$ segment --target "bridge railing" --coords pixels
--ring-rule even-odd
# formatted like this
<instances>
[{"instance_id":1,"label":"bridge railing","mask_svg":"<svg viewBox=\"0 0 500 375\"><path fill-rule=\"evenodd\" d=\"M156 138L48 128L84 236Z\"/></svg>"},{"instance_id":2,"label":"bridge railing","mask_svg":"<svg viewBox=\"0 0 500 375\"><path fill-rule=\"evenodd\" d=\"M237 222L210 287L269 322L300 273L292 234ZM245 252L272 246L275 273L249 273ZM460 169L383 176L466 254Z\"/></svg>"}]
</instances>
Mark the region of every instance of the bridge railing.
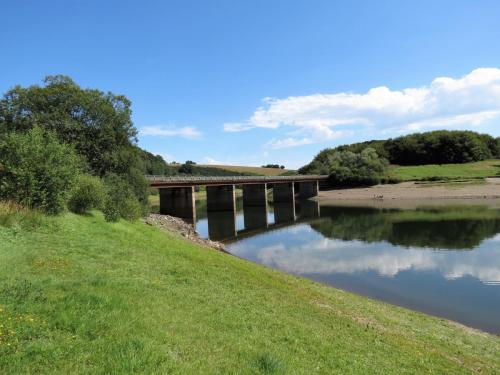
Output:
<instances>
[{"instance_id":1,"label":"bridge railing","mask_svg":"<svg viewBox=\"0 0 500 375\"><path fill-rule=\"evenodd\" d=\"M226 181L230 182L237 181L254 181L256 180L264 182L269 181L277 181L281 180L288 181L315 180L323 180L328 178L328 175L313 175L291 176L188 176L190 177L182 176L171 176L149 175L145 175L146 179L151 182L222 182Z\"/></svg>"}]
</instances>

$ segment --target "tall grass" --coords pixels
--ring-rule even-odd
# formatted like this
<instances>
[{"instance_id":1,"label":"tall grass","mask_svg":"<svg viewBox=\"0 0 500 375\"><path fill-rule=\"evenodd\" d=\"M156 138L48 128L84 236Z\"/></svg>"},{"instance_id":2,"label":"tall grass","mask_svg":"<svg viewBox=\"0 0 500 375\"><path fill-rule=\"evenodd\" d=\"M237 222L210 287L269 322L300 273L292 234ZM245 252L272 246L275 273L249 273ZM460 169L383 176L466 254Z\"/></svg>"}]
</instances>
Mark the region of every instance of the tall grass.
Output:
<instances>
[{"instance_id":1,"label":"tall grass","mask_svg":"<svg viewBox=\"0 0 500 375\"><path fill-rule=\"evenodd\" d=\"M14 202L4 202L0 201L0 226L8 228L18 228L26 230L35 229L48 222L51 219L39 211L26 208Z\"/></svg>"}]
</instances>

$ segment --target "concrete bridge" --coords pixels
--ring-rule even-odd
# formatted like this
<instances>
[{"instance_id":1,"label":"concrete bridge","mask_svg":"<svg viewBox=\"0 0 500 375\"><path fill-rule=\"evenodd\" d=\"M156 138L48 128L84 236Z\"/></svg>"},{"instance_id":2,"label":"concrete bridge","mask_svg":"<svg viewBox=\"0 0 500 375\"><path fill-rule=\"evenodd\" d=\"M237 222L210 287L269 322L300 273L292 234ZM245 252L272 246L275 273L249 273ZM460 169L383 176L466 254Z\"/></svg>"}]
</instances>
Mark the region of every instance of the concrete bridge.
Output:
<instances>
[{"instance_id":1,"label":"concrete bridge","mask_svg":"<svg viewBox=\"0 0 500 375\"><path fill-rule=\"evenodd\" d=\"M245 209L262 212L260 215L252 215L254 219L248 221L248 227L262 225L256 218L260 218L267 221L268 203L267 195L268 189L272 188L273 200L275 207L275 222L293 221L296 215L295 210L295 199L306 199L317 196L319 188L319 182L326 181L329 176L321 175L308 175L304 176L223 176L217 177L177 176L146 176L150 183L150 187L159 188L160 204L160 213L182 218L191 222L196 222L195 186L205 186L207 195L207 212L228 212L236 216L236 199L235 190L236 186L242 186L243 194L243 205ZM276 207L281 206L288 208L276 211Z\"/></svg>"}]
</instances>

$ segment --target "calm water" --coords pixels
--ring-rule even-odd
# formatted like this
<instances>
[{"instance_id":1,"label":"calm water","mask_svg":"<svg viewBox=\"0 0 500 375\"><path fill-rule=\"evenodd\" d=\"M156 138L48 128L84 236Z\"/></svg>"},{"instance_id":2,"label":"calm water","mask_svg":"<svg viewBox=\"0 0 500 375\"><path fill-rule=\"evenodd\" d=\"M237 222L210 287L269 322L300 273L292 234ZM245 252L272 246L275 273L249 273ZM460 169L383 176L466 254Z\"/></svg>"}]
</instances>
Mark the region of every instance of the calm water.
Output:
<instances>
[{"instance_id":1,"label":"calm water","mask_svg":"<svg viewBox=\"0 0 500 375\"><path fill-rule=\"evenodd\" d=\"M436 207L426 206L413 209L395 209L323 206L311 201L295 207L295 217L292 204L270 208L268 215L263 210L253 209L244 213L239 201L236 217L231 213L206 213L203 202L199 202L197 229L202 236L225 241L230 252L237 256L278 269L370 297L453 320L500 335L500 209L486 206L457 205Z\"/></svg>"}]
</instances>

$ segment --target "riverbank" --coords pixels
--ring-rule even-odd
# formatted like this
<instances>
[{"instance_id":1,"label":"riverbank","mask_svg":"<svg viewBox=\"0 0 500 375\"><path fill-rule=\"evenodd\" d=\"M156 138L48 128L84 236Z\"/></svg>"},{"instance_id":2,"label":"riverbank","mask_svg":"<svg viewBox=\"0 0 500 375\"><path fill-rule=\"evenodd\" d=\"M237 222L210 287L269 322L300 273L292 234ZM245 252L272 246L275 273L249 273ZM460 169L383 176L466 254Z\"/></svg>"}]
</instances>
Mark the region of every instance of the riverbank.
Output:
<instances>
[{"instance_id":1,"label":"riverbank","mask_svg":"<svg viewBox=\"0 0 500 375\"><path fill-rule=\"evenodd\" d=\"M318 199L323 203L346 201L387 201L396 200L400 201L411 200L435 200L458 199L464 200L471 199L500 199L500 178L488 178L483 181L472 183L439 183L405 182L397 184L377 185L372 187L328 190L319 192Z\"/></svg>"},{"instance_id":2,"label":"riverbank","mask_svg":"<svg viewBox=\"0 0 500 375\"><path fill-rule=\"evenodd\" d=\"M21 213L12 218L2 218L0 228L0 374L133 373L239 373L243 374L274 373L354 373L471 373L494 374L500 370L500 338L444 320L354 295L304 279L284 274L191 242L178 234L166 232L140 222L106 223L99 212L86 216L69 214L53 217Z\"/></svg>"},{"instance_id":3,"label":"riverbank","mask_svg":"<svg viewBox=\"0 0 500 375\"><path fill-rule=\"evenodd\" d=\"M194 243L217 250L225 252L225 246L223 243L202 238L199 235L196 231L193 225L188 223L181 219L173 216L150 213L143 221L147 224L155 227L163 231L179 235Z\"/></svg>"}]
</instances>

